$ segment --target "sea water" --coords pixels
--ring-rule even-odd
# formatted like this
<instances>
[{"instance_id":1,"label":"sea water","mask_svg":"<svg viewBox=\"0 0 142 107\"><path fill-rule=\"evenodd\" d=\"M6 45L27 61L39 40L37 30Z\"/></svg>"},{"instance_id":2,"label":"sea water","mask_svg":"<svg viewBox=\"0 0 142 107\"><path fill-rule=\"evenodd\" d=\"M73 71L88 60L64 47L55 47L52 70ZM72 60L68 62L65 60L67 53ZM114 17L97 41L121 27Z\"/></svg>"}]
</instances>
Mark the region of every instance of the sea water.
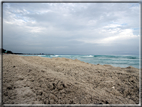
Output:
<instances>
[{"instance_id":1,"label":"sea water","mask_svg":"<svg viewBox=\"0 0 142 107\"><path fill-rule=\"evenodd\" d=\"M139 61L140 59L138 55L36 55L34 56L46 57L51 58L55 57L59 57L63 58L62 57L71 59L75 60L73 59L77 59L81 61L93 64L102 64L100 65L108 64L116 67L120 67L124 68L130 66L132 66L139 69Z\"/></svg>"}]
</instances>

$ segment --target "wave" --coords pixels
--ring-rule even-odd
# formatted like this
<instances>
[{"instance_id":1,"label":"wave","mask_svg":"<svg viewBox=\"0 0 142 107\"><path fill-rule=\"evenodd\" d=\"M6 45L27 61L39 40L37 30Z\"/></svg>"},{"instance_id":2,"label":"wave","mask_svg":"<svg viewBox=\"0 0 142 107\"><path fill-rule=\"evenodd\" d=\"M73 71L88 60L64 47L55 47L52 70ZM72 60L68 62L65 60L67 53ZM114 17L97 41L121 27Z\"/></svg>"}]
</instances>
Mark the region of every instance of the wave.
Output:
<instances>
[{"instance_id":1,"label":"wave","mask_svg":"<svg viewBox=\"0 0 142 107\"><path fill-rule=\"evenodd\" d=\"M42 57L47 56L45 55L36 55Z\"/></svg>"},{"instance_id":2,"label":"wave","mask_svg":"<svg viewBox=\"0 0 142 107\"><path fill-rule=\"evenodd\" d=\"M115 59L125 59L123 60L132 59L140 59L138 57L134 56L126 56L120 55L122 56L118 55L120 56L116 55L46 55L47 58L48 57L52 57L50 58L55 57L59 57L72 58L92 58L90 57L94 58L92 57L99 59L110 59L108 60ZM41 55L39 55L44 57L46 56Z\"/></svg>"},{"instance_id":3,"label":"wave","mask_svg":"<svg viewBox=\"0 0 142 107\"><path fill-rule=\"evenodd\" d=\"M130 56L126 56L126 58L131 59L138 59L138 57Z\"/></svg>"},{"instance_id":4,"label":"wave","mask_svg":"<svg viewBox=\"0 0 142 107\"><path fill-rule=\"evenodd\" d=\"M124 60L136 59L140 59L139 58L138 56L128 56L120 55L122 56L118 55L39 55L37 56L46 57L51 57L49 58L55 57L59 57L72 58L70 59L74 58L72 59L77 58L86 58L84 59L89 58L93 58L93 57L97 59L95 60L99 59L104 60L115 60L119 59Z\"/></svg>"},{"instance_id":5,"label":"wave","mask_svg":"<svg viewBox=\"0 0 142 107\"><path fill-rule=\"evenodd\" d=\"M110 55L94 55L94 57L98 57L107 58L121 58L122 56Z\"/></svg>"},{"instance_id":6,"label":"wave","mask_svg":"<svg viewBox=\"0 0 142 107\"><path fill-rule=\"evenodd\" d=\"M92 55L84 55L86 56L81 56L84 57L95 57Z\"/></svg>"},{"instance_id":7,"label":"wave","mask_svg":"<svg viewBox=\"0 0 142 107\"><path fill-rule=\"evenodd\" d=\"M59 57L59 55L50 55L50 57Z\"/></svg>"},{"instance_id":8,"label":"wave","mask_svg":"<svg viewBox=\"0 0 142 107\"><path fill-rule=\"evenodd\" d=\"M134 56L121 56L109 55L94 55L94 57L107 58L119 58L132 59L138 59L138 57Z\"/></svg>"}]
</instances>

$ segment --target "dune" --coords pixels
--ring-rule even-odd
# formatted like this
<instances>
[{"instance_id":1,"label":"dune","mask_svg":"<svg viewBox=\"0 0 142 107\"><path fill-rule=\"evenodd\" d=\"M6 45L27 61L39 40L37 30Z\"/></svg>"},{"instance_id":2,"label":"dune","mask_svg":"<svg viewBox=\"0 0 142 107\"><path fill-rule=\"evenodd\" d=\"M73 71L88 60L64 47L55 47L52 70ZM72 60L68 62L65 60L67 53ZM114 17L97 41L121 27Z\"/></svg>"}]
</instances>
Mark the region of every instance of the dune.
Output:
<instances>
[{"instance_id":1,"label":"dune","mask_svg":"<svg viewBox=\"0 0 142 107\"><path fill-rule=\"evenodd\" d=\"M130 66L126 68L114 67L110 65L99 65L101 64L96 65L83 62L76 60L69 59L65 58L47 58L36 56L29 56L7 55L3 55L3 103L6 104L139 104L139 69Z\"/></svg>"}]
</instances>

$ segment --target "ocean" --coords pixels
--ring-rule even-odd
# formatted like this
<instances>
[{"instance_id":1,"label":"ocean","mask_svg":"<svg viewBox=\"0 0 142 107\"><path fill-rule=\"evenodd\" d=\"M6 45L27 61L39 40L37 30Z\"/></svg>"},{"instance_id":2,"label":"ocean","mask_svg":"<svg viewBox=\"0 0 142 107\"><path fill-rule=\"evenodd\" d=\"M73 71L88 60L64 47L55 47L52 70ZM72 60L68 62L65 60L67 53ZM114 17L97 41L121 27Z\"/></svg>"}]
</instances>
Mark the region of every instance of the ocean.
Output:
<instances>
[{"instance_id":1,"label":"ocean","mask_svg":"<svg viewBox=\"0 0 142 107\"><path fill-rule=\"evenodd\" d=\"M75 60L73 59L77 59L81 61L93 64L97 65L95 64L102 64L100 65L108 64L116 67L120 67L124 68L130 66L132 66L139 69L139 61L140 59L138 55L23 55L26 56L35 56L46 57L50 58L57 57L62 57L71 59Z\"/></svg>"}]
</instances>

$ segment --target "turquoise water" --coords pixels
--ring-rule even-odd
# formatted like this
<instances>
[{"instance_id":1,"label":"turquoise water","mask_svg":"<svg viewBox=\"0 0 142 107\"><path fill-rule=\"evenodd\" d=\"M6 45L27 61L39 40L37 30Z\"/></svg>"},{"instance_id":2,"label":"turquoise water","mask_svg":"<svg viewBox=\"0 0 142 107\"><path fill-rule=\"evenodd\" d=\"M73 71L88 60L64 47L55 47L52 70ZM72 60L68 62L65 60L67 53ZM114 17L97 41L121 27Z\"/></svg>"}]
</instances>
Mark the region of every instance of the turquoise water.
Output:
<instances>
[{"instance_id":1,"label":"turquoise water","mask_svg":"<svg viewBox=\"0 0 142 107\"><path fill-rule=\"evenodd\" d=\"M62 57L71 59L75 60L73 59L77 59L81 61L93 64L100 64L102 65L107 64L117 67L121 67L126 68L124 67L132 66L136 68L139 68L139 61L140 59L138 55L137 56L135 55L23 55L26 56L35 56L46 57L50 58L57 57Z\"/></svg>"}]
</instances>

